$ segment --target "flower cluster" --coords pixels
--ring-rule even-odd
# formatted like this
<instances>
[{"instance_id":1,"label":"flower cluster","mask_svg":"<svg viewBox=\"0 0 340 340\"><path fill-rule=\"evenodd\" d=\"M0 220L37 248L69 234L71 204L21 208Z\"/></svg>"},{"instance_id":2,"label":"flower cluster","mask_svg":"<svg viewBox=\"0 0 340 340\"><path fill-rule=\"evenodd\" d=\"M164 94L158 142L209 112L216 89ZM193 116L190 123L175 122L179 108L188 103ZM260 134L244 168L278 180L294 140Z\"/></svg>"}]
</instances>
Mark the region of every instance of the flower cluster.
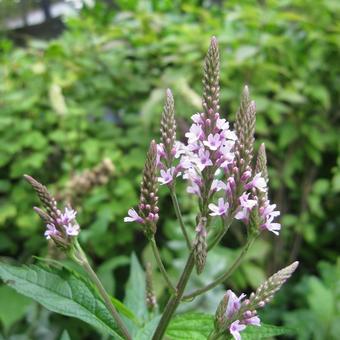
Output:
<instances>
[{"instance_id":1,"label":"flower cluster","mask_svg":"<svg viewBox=\"0 0 340 340\"><path fill-rule=\"evenodd\" d=\"M53 196L48 192L47 188L30 176L25 175L26 180L31 184L37 193L46 211L34 206L34 209L46 224L46 229L43 235L48 239L52 239L58 246L67 247L72 243L72 239L78 235L80 231L80 227L76 220L76 211L69 207L65 207L64 211L58 210L57 203Z\"/></svg>"},{"instance_id":2,"label":"flower cluster","mask_svg":"<svg viewBox=\"0 0 340 340\"><path fill-rule=\"evenodd\" d=\"M215 331L219 334L229 332L235 340L240 340L241 338L240 332L241 332L245 329L247 325L251 325L260 326L261 324L256 309L264 307L273 297L274 295L295 271L298 265L298 262L294 262L289 266L277 272L266 281L247 299L245 294L241 294L238 298L235 293L230 290L227 291L217 309L215 316Z\"/></svg>"},{"instance_id":3,"label":"flower cluster","mask_svg":"<svg viewBox=\"0 0 340 340\"><path fill-rule=\"evenodd\" d=\"M277 234L280 229L280 224L272 222L279 212L275 211L276 205L271 204L268 199L267 174L264 146L260 148L257 163L254 169L252 165L256 107L254 102L250 100L248 86L244 89L234 131L230 127L229 123L219 115L219 60L217 42L213 37L205 62L203 105L203 112L194 114L191 118L193 122L189 130L185 135L187 142L183 143L175 140L175 121L173 117L173 110L174 101L170 91L167 91L167 98L163 113L161 135L162 133L162 142L157 147L160 176L158 180L161 185L172 186L176 178L180 176L188 181L187 192L199 197L202 216L219 216L223 218L230 216L243 221L248 226L252 211L256 216L256 228L265 229ZM213 202L215 193L218 193L217 204Z\"/></svg>"}]
</instances>

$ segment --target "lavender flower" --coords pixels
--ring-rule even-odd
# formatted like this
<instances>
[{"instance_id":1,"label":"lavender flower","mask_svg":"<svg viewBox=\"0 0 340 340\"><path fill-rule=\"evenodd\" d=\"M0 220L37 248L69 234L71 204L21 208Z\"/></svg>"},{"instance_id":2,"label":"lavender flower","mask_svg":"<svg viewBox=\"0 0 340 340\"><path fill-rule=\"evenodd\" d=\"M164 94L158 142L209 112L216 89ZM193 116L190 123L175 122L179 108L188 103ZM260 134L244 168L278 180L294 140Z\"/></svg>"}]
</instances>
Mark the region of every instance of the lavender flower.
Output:
<instances>
[{"instance_id":1,"label":"lavender flower","mask_svg":"<svg viewBox=\"0 0 340 340\"><path fill-rule=\"evenodd\" d=\"M228 210L229 206L228 202L225 202L223 198L219 198L218 201L218 205L212 204L212 203L208 206L211 211L213 211L209 214L212 216L223 216L227 215Z\"/></svg>"},{"instance_id":2,"label":"lavender flower","mask_svg":"<svg viewBox=\"0 0 340 340\"><path fill-rule=\"evenodd\" d=\"M79 225L75 219L77 212L70 207L65 207L64 212L61 212L57 207L57 203L53 196L48 192L47 188L30 176L24 175L25 179L32 185L46 210L46 211L34 206L34 209L46 224L46 228L44 235L48 240L52 239L59 247L68 248L71 246L74 237L78 236L80 229Z\"/></svg>"}]
</instances>

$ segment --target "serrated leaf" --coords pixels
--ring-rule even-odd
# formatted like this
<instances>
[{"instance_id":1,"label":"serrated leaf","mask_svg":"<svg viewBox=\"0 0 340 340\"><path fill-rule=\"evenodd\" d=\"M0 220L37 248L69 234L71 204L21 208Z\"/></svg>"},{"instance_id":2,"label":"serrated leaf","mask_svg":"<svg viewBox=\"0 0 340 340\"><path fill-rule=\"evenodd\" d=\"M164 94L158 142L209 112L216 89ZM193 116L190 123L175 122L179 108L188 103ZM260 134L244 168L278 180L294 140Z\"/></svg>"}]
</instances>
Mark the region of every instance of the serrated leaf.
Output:
<instances>
[{"instance_id":1,"label":"serrated leaf","mask_svg":"<svg viewBox=\"0 0 340 340\"><path fill-rule=\"evenodd\" d=\"M261 324L261 326L253 326L251 325L247 326L245 330L241 333L242 337L242 340L252 340L263 339L275 336L286 334L290 334L294 333L294 330L290 328L286 327L277 326L264 324Z\"/></svg>"},{"instance_id":2,"label":"serrated leaf","mask_svg":"<svg viewBox=\"0 0 340 340\"><path fill-rule=\"evenodd\" d=\"M14 266L6 263L0 262L0 277L4 281L18 292L35 300L51 311L64 315L77 318L91 325L102 332L115 336L115 339L122 339L117 333L117 328L115 322L106 308L104 304L90 283L74 273L66 269L53 269L36 265L24 266Z\"/></svg>"},{"instance_id":3,"label":"serrated leaf","mask_svg":"<svg viewBox=\"0 0 340 340\"><path fill-rule=\"evenodd\" d=\"M188 340L186 339L195 340L206 340L210 333L214 329L213 322L213 316L205 314L197 313L187 313L176 317L172 320L168 328L166 333L167 339L172 340Z\"/></svg>"}]
</instances>

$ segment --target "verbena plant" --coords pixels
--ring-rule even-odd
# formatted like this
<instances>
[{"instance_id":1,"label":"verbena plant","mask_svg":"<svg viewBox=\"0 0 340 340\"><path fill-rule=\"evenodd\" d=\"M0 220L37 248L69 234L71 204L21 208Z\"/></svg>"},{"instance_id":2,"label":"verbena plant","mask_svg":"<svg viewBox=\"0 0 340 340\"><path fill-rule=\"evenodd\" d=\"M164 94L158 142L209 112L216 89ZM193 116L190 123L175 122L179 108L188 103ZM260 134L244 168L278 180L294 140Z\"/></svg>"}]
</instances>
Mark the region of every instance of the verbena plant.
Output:
<instances>
[{"instance_id":1,"label":"verbena plant","mask_svg":"<svg viewBox=\"0 0 340 340\"><path fill-rule=\"evenodd\" d=\"M165 104L161 122L161 144L151 141L144 168L138 209L129 209L125 222L139 223L151 245L155 259L169 289L169 298L161 314L158 309L149 266L145 277L135 257L132 258L131 277L127 286L125 305L109 295L93 269L77 238L80 232L80 227L76 220L77 212L68 205L62 211L58 208L56 199L48 192L47 188L31 177L24 175L37 193L45 210L34 208L46 225L45 236L70 258L84 269L89 278L81 277L54 260L54 266L32 266L18 267L5 263L0 263L0 277L19 292L33 298L51 310L62 314L79 318L117 339L223 339L228 338L241 339L241 334L254 339L280 334L286 330L262 324L256 310L264 307L296 269L297 261L277 272L246 298L245 293L238 296L230 290L222 297L214 316L202 314L186 314L173 318L180 303L193 299L226 281L240 264L254 241L264 232L271 231L278 236L281 226L273 220L280 214L268 198L268 179L265 148L263 143L254 157L255 103L250 98L248 88L244 87L239 110L236 115L235 130L231 130L229 124L219 113L219 52L216 38L212 37L204 65L202 112L192 115L193 123L186 134L187 142L176 141L176 126L174 112L174 101L171 91L167 90ZM188 248L188 258L177 284L173 284L162 261L155 239L159 214L157 191L160 183L168 188L179 225ZM206 286L191 292L184 291L195 267L198 275L203 272L208 254L224 237L235 219L243 222L246 227L246 242L243 249L230 268ZM176 181L181 178L188 182L187 191L197 200L198 210L196 218L195 237L191 239L183 220L176 192ZM143 295L138 294L138 285L145 287Z\"/></svg>"}]
</instances>

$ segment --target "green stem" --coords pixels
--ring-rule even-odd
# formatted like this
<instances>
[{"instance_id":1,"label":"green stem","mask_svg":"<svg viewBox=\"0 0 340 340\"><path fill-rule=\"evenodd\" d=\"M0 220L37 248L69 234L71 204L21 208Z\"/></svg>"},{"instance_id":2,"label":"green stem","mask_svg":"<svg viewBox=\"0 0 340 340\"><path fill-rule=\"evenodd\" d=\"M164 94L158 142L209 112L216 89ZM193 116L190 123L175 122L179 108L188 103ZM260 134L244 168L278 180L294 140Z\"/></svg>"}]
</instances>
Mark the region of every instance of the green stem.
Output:
<instances>
[{"instance_id":1,"label":"green stem","mask_svg":"<svg viewBox=\"0 0 340 340\"><path fill-rule=\"evenodd\" d=\"M176 289L173 285L167 273L162 261L157 245L154 237L152 237L150 241L151 243L152 248L157 264L167 284L172 293L176 293Z\"/></svg>"},{"instance_id":2,"label":"green stem","mask_svg":"<svg viewBox=\"0 0 340 340\"><path fill-rule=\"evenodd\" d=\"M215 280L209 284L204 287L184 296L183 300L191 299L196 297L204 293L221 284L227 280L239 266L244 258L250 247L256 238L257 237L251 236L253 237L250 237L239 255L228 270L228 271L221 275Z\"/></svg>"},{"instance_id":3,"label":"green stem","mask_svg":"<svg viewBox=\"0 0 340 340\"><path fill-rule=\"evenodd\" d=\"M76 248L77 252L73 259L82 266L89 276L97 288L101 296L102 297L107 308L110 312L122 334L126 340L133 340L129 333L124 323L113 304L112 304L110 296L109 296L98 277L90 265L84 252L78 243L76 243Z\"/></svg>"},{"instance_id":4,"label":"green stem","mask_svg":"<svg viewBox=\"0 0 340 340\"><path fill-rule=\"evenodd\" d=\"M222 230L218 233L217 234L213 240L208 246L208 249L206 250L210 251L213 248L221 241L224 236L228 231L231 225L234 215L231 215L233 216L229 216L226 220L223 221L223 226Z\"/></svg>"},{"instance_id":5,"label":"green stem","mask_svg":"<svg viewBox=\"0 0 340 340\"><path fill-rule=\"evenodd\" d=\"M177 196L174 189L172 188L170 188L170 193L172 200L173 204L177 219L178 219L182 232L186 241L187 246L190 251L191 249L191 243L189 237L185 228L182 216L179 205L178 201Z\"/></svg>"},{"instance_id":6,"label":"green stem","mask_svg":"<svg viewBox=\"0 0 340 340\"><path fill-rule=\"evenodd\" d=\"M192 271L194 267L194 256L193 251L191 251L182 274L176 287L177 291L176 295L171 296L166 306L161 319L158 325L152 338L152 340L160 340L163 338L164 334L173 314L177 308L181 300L184 290L189 279Z\"/></svg>"}]
</instances>

